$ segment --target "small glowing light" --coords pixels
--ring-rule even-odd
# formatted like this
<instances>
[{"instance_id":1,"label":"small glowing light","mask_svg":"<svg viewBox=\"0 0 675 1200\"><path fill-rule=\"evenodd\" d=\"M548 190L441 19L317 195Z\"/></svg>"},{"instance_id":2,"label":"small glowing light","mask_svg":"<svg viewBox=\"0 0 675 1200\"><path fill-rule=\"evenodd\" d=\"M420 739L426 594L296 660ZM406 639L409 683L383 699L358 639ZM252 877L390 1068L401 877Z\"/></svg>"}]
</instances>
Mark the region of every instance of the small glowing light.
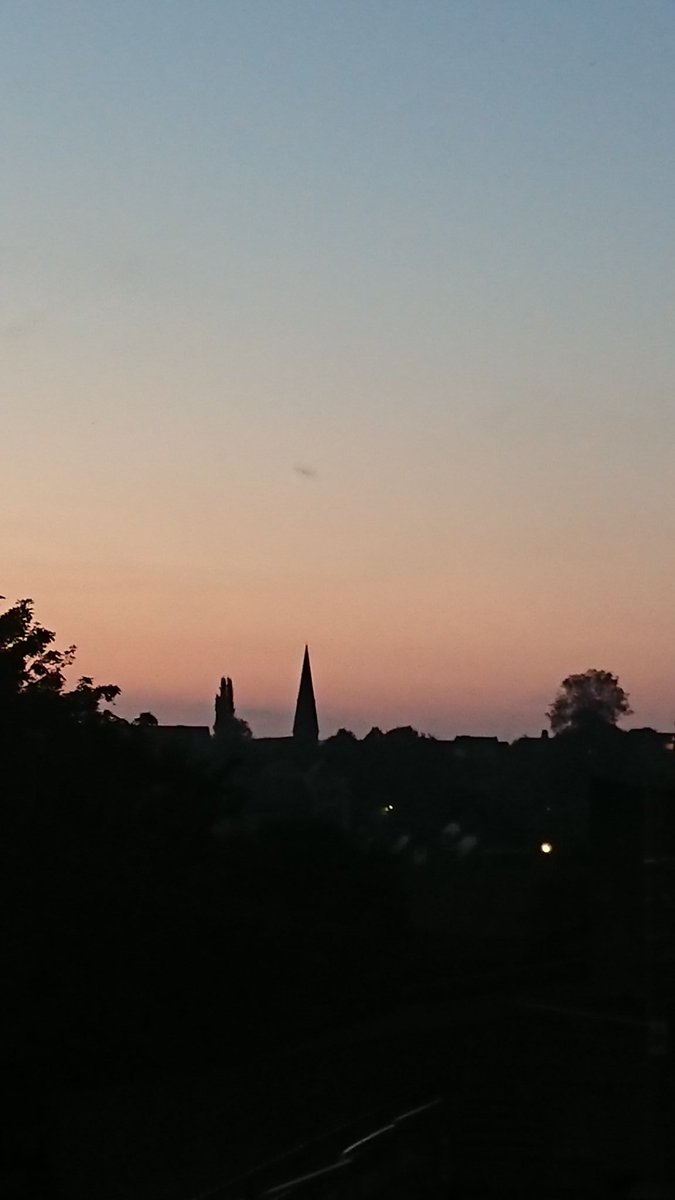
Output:
<instances>
[{"instance_id":1,"label":"small glowing light","mask_svg":"<svg viewBox=\"0 0 675 1200\"><path fill-rule=\"evenodd\" d=\"M672 752L675 751L675 742L673 741L669 741L671 742L666 743L665 747L666 751Z\"/></svg>"},{"instance_id":2,"label":"small glowing light","mask_svg":"<svg viewBox=\"0 0 675 1200\"><path fill-rule=\"evenodd\" d=\"M540 850L543 854L547 855L551 853L553 849L553 845L549 842L546 841L541 843Z\"/></svg>"},{"instance_id":3,"label":"small glowing light","mask_svg":"<svg viewBox=\"0 0 675 1200\"><path fill-rule=\"evenodd\" d=\"M382 815L387 815L394 811L394 807L392 804L388 804L381 807L380 811Z\"/></svg>"}]
</instances>

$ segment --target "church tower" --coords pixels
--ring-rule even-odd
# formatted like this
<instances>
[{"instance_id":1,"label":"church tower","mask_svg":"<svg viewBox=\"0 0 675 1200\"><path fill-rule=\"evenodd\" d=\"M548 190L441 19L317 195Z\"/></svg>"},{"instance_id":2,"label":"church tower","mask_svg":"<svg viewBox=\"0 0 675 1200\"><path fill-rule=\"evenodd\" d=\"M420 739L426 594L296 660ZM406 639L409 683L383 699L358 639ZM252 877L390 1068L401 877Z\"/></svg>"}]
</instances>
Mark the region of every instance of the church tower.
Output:
<instances>
[{"instance_id":1,"label":"church tower","mask_svg":"<svg viewBox=\"0 0 675 1200\"><path fill-rule=\"evenodd\" d=\"M318 742L319 730L317 712L311 670L308 647L305 647L301 676L293 726L293 738L297 741L305 744Z\"/></svg>"},{"instance_id":2,"label":"church tower","mask_svg":"<svg viewBox=\"0 0 675 1200\"><path fill-rule=\"evenodd\" d=\"M215 736L221 736L230 730L234 722L235 713L232 678L222 677L220 683L220 688L215 700L215 715L214 732Z\"/></svg>"}]
</instances>

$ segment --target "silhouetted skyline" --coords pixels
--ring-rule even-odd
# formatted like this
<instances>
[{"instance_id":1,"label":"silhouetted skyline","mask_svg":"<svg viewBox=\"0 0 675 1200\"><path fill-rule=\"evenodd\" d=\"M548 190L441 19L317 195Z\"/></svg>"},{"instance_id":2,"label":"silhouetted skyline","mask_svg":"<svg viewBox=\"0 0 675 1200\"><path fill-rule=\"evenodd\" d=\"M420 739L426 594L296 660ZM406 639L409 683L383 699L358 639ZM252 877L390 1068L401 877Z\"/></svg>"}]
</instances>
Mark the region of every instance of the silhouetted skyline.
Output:
<instances>
[{"instance_id":1,"label":"silhouetted skyline","mask_svg":"<svg viewBox=\"0 0 675 1200\"><path fill-rule=\"evenodd\" d=\"M621 1129L621 1177L664 1183L672 1179L668 1028L673 992L673 887L675 734L616 727L631 711L630 697L612 671L595 666L562 678L548 708L552 734L506 744L495 737L436 740L407 727L318 740L317 704L307 644L302 658L293 736L256 741L236 711L234 678L223 674L215 696L214 728L161 726L147 709L128 724L110 711L120 687L81 674L77 651L43 623L26 597L0 611L0 860L6 925L3 1078L8 1110L0 1166L0 1194L74 1197L96 1195L104 1160L109 1195L150 1190L149 1198L232 1190L286 1192L294 1144L310 1172L319 1170L323 1140L345 1147L335 1165L348 1185L376 1186L375 1167L408 1196L441 1194L490 1179L488 1191L540 1197L575 1176L574 1195L587 1195L583 1181L615 1182L616 1130ZM398 1134L382 1108L394 1101L411 1134L394 1160ZM418 1125L425 1094L438 1110L433 1144ZM533 1114L547 1115L535 1137Z\"/></svg>"}]
</instances>

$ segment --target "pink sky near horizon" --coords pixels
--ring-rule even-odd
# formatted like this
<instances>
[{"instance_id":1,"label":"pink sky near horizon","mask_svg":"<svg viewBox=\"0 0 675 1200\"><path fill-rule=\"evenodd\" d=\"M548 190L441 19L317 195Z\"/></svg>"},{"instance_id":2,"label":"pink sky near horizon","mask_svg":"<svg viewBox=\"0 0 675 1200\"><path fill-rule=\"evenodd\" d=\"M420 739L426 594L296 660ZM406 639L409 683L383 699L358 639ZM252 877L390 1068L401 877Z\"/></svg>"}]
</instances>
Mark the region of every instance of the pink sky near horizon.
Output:
<instances>
[{"instance_id":1,"label":"pink sky near horizon","mask_svg":"<svg viewBox=\"0 0 675 1200\"><path fill-rule=\"evenodd\" d=\"M248 605L246 592L233 599L226 578L212 577L212 591L203 591L164 570L158 583L117 590L100 563L84 568L90 582L83 590L66 564L48 573L42 588L33 589L38 619L57 632L58 645L77 643L76 673L92 674L98 682L116 682L123 690L115 709L128 719L149 708L164 723L212 724L213 700L221 673L234 677L237 710L260 736L290 733L305 637L308 633L322 737L344 725L361 736L375 724L384 729L405 724L445 738L461 733L492 734L511 740L524 733L536 734L546 725L545 711L564 675L593 665L618 673L636 711L626 724L672 728L670 677L643 658L638 638L627 648L619 632L608 628L601 611L586 619L582 635L573 619L552 646L546 635L553 614L530 609L514 621L511 608L471 594L438 595L426 601L418 588L396 593L397 613L386 613L386 596L373 589L368 607L360 607L357 622L336 596L297 606L293 590L270 606L261 598ZM35 565L33 580L42 574Z\"/></svg>"}]
</instances>

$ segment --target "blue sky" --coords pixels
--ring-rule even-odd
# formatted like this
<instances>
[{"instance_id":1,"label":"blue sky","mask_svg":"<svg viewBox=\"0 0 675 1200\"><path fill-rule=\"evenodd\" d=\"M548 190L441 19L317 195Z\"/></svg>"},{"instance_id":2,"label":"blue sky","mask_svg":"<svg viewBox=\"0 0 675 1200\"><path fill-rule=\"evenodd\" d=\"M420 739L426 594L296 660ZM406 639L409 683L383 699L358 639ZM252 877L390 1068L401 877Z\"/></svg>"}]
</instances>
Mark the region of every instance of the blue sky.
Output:
<instances>
[{"instance_id":1,"label":"blue sky","mask_svg":"<svg viewBox=\"0 0 675 1200\"><path fill-rule=\"evenodd\" d=\"M324 725L409 722L435 731L519 733L536 727L560 677L595 664L620 673L640 720L672 724L672 455L674 435L675 6L669 2L252 2L154 0L115 3L7 1L0 10L0 65L3 156L0 319L0 388L5 427L0 462L8 496L3 593L34 596L43 619L79 645L82 670L119 681L131 707L142 700L166 720L208 713L219 674L233 674L244 712L264 714L265 730L284 731L306 639L323 689Z\"/></svg>"}]
</instances>

